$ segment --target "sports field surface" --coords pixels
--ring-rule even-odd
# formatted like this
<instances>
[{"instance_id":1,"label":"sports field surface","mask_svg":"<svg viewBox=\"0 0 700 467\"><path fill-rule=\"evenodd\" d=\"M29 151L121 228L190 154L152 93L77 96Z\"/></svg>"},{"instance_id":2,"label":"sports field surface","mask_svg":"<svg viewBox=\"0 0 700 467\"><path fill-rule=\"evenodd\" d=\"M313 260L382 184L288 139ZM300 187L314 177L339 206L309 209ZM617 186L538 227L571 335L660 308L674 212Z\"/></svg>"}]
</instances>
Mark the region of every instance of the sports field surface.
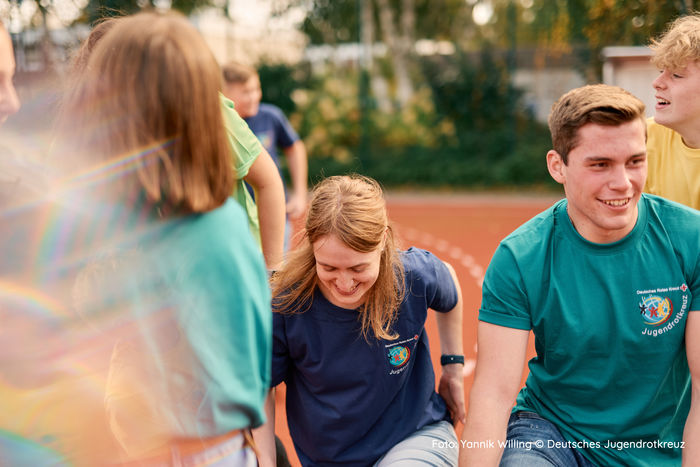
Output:
<instances>
[{"instance_id":1,"label":"sports field surface","mask_svg":"<svg viewBox=\"0 0 700 467\"><path fill-rule=\"evenodd\" d=\"M390 220L400 239L402 249L414 246L431 251L444 261L450 263L455 269L461 284L464 306L465 396L467 400L472 381L476 355L476 328L483 276L492 255L502 238L533 216L549 207L560 197L556 194L536 195L416 194L388 194L387 199ZM276 414L276 431L284 443L293 466L299 465L287 428L283 402L284 398L284 388L278 388ZM439 378L439 342L434 317L430 314L427 326L430 342L433 363ZM462 428L461 423L456 429L459 437ZM529 351L529 357L534 353L532 342Z\"/></svg>"}]
</instances>

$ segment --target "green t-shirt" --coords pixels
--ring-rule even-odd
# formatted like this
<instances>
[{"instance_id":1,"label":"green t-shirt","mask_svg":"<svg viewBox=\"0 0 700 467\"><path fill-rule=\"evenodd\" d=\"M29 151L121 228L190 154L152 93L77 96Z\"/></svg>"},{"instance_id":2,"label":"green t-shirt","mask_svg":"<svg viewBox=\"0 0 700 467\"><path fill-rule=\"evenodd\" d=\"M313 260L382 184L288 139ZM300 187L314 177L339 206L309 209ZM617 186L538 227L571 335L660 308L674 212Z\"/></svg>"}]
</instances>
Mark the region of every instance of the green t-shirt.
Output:
<instances>
[{"instance_id":1,"label":"green t-shirt","mask_svg":"<svg viewBox=\"0 0 700 467\"><path fill-rule=\"evenodd\" d=\"M234 168L237 180L233 196L236 200L247 212L251 232L260 247L260 231L257 208L255 203L245 186L244 178L255 161L262 151L262 147L258 139L245 122L235 110L233 102L220 94L222 113L227 134L234 158Z\"/></svg>"},{"instance_id":2,"label":"green t-shirt","mask_svg":"<svg viewBox=\"0 0 700 467\"><path fill-rule=\"evenodd\" d=\"M533 331L537 356L528 363L530 374L518 397L514 410L534 411L557 426L566 439L577 445L588 459L602 465L676 465L680 462L682 433L690 402L690 379L684 344L685 323L689 312L700 310L700 213L681 205L650 195L643 195L639 203L639 217L633 230L624 238L612 244L593 244L579 235L567 215L565 199L523 225L501 242L486 273L479 319L492 324Z\"/></svg>"}]
</instances>

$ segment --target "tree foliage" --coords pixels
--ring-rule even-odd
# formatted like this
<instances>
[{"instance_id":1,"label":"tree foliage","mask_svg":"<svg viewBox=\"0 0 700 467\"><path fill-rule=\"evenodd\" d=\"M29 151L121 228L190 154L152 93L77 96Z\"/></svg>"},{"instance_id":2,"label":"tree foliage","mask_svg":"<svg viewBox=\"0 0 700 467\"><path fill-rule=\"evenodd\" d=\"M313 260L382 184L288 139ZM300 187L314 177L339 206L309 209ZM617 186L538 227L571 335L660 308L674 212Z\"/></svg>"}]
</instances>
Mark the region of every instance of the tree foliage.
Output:
<instances>
[{"instance_id":1,"label":"tree foliage","mask_svg":"<svg viewBox=\"0 0 700 467\"><path fill-rule=\"evenodd\" d=\"M662 32L666 24L681 14L687 13L691 2L680 0L531 0L524 1L507 0L492 0L495 14L487 27L488 36L503 46L512 47L507 38L515 30L515 45L519 47L535 46L545 47L554 52L570 53L576 50L582 51L582 67L591 80L599 79L601 50L606 46L621 45L647 45L650 39ZM507 15L509 7L517 10L514 18Z\"/></svg>"},{"instance_id":2,"label":"tree foliage","mask_svg":"<svg viewBox=\"0 0 700 467\"><path fill-rule=\"evenodd\" d=\"M310 5L307 15L301 27L302 31L307 34L312 44L331 44L355 42L359 42L360 20L360 0L313 0L305 3ZM471 6L463 0L414 0L415 24L414 38L427 38L445 40L452 40L474 26L471 18ZM403 4L402 0L389 0L390 5L396 18L400 18L404 15ZM380 25L378 14L375 8L375 24ZM374 2L370 0L365 0L370 7L374 8ZM378 33L375 37L381 37Z\"/></svg>"}]
</instances>

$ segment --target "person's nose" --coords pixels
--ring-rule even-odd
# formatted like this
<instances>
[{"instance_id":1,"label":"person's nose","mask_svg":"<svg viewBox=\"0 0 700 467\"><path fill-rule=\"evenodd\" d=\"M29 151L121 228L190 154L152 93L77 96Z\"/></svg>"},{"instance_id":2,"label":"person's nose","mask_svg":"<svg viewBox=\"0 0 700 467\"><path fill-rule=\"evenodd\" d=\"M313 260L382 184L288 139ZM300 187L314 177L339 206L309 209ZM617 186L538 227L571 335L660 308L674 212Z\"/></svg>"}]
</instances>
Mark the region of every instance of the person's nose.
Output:
<instances>
[{"instance_id":1,"label":"person's nose","mask_svg":"<svg viewBox=\"0 0 700 467\"><path fill-rule=\"evenodd\" d=\"M664 70L656 77L652 83L652 87L656 90L658 90L666 88L666 82L668 71Z\"/></svg>"},{"instance_id":2,"label":"person's nose","mask_svg":"<svg viewBox=\"0 0 700 467\"><path fill-rule=\"evenodd\" d=\"M354 286L355 282L351 275L347 274L341 273L336 281L338 287L343 291L347 291L351 290Z\"/></svg>"},{"instance_id":3,"label":"person's nose","mask_svg":"<svg viewBox=\"0 0 700 467\"><path fill-rule=\"evenodd\" d=\"M631 176L626 166L622 165L613 169L609 183L610 189L621 192L626 192L632 187Z\"/></svg>"}]
</instances>

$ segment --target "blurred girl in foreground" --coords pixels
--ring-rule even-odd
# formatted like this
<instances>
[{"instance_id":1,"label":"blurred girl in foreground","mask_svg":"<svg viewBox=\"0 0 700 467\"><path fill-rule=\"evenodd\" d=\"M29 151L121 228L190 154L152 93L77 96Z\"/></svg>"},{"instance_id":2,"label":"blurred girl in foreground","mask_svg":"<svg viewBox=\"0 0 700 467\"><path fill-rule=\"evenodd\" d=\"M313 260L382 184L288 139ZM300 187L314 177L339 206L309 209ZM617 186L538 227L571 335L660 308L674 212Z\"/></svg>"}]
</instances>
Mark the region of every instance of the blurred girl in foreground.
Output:
<instances>
[{"instance_id":1,"label":"blurred girl in foreground","mask_svg":"<svg viewBox=\"0 0 700 467\"><path fill-rule=\"evenodd\" d=\"M142 13L118 20L97 44L64 102L59 155L69 173L64 188L81 211L87 212L91 225L81 234L92 253L122 258L116 268L103 268L100 290L92 290L80 313L105 334L106 342L115 342L106 389L106 406L111 429L125 453L125 461L144 465L256 465L247 430L264 422L262 406L269 382L270 313L269 294L263 258L249 231L244 210L230 197L235 180L221 112L221 72L214 58L198 32L179 14Z\"/></svg>"},{"instance_id":2,"label":"blurred girl in foreground","mask_svg":"<svg viewBox=\"0 0 700 467\"><path fill-rule=\"evenodd\" d=\"M465 410L463 387L462 316L461 292L453 268L430 253L419 249L398 250L387 216L381 188L374 180L360 176L340 176L327 178L314 189L301 246L289 253L288 261L273 277L273 336L272 387L284 381L287 387L286 406L288 423L298 456L303 465L420 465L457 465L458 444L452 423L464 420ZM443 367L437 394L425 325L428 308L436 309ZM255 433L261 452L261 466L273 465L274 398L272 392L267 401L268 423Z\"/></svg>"}]
</instances>

